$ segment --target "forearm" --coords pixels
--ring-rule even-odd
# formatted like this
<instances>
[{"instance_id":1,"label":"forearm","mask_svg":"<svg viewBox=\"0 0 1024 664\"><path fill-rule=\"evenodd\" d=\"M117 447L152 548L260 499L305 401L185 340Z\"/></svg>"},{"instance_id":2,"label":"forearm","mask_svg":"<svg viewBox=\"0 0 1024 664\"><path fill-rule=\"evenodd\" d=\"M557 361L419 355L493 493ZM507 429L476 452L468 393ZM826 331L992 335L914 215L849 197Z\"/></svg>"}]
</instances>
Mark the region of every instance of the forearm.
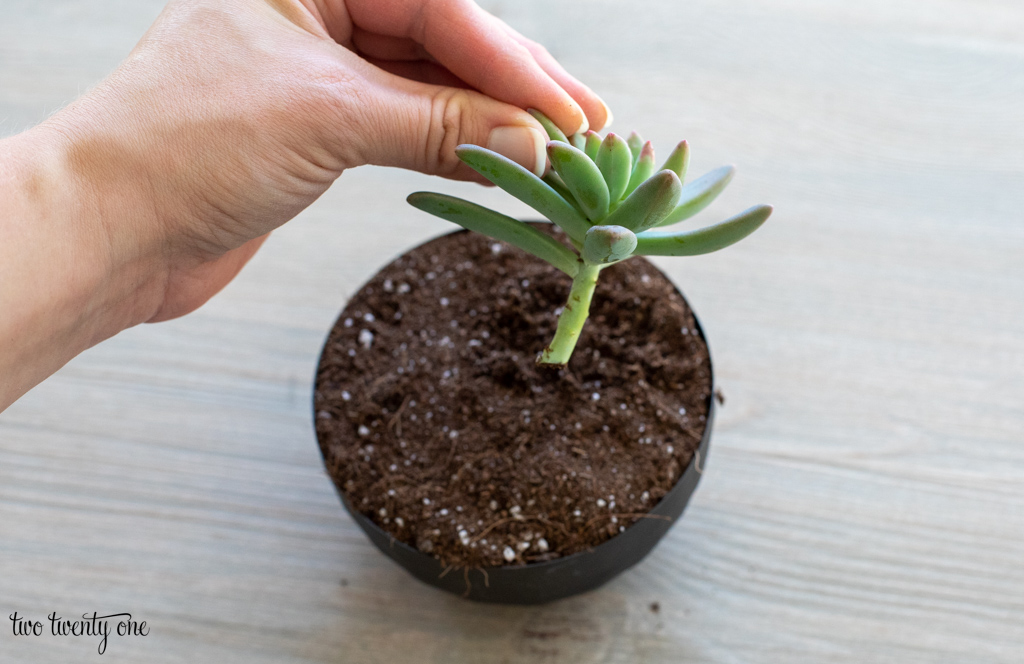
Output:
<instances>
[{"instance_id":1,"label":"forearm","mask_svg":"<svg viewBox=\"0 0 1024 664\"><path fill-rule=\"evenodd\" d=\"M110 224L118 222L117 193L101 191L91 185L72 159L74 143L49 122L23 134L0 141L0 411L82 351L132 325L149 318L160 287L158 266L153 259L117 247L118 241L109 234Z\"/></svg>"}]
</instances>

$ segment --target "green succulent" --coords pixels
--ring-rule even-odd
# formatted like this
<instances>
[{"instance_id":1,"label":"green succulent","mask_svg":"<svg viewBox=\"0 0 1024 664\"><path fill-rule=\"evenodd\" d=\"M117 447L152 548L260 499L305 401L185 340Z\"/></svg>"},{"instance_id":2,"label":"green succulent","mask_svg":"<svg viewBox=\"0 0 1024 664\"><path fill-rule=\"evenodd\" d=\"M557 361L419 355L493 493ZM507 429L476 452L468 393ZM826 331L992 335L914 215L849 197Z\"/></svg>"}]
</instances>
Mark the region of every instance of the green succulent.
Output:
<instances>
[{"instance_id":1,"label":"green succulent","mask_svg":"<svg viewBox=\"0 0 1024 664\"><path fill-rule=\"evenodd\" d=\"M573 281L568 299L559 316L555 337L537 358L539 364L565 366L570 358L588 314L600 271L608 266L636 255L689 256L713 252L739 241L760 227L772 213L772 206L758 205L720 223L691 231L665 231L660 228L688 219L708 206L726 187L736 171L731 165L719 168L683 186L690 154L686 140L679 143L659 170L655 169L654 147L634 132L626 139L612 132L603 137L592 131L567 137L541 112L530 110L550 135L546 150L552 167L543 178L497 153L475 145L461 145L455 150L458 157L488 180L525 203L564 230L576 251L528 224L462 199L434 192L415 192L407 198L411 205L470 230L519 247L569 275Z\"/></svg>"}]
</instances>

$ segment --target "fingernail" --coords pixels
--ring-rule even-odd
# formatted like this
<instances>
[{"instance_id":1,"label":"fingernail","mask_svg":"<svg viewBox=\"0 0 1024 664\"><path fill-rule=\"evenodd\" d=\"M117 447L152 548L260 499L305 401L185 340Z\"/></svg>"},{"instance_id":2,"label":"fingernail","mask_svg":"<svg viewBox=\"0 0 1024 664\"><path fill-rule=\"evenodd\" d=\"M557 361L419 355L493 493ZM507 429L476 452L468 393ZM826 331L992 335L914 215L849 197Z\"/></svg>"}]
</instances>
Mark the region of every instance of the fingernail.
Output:
<instances>
[{"instance_id":1,"label":"fingernail","mask_svg":"<svg viewBox=\"0 0 1024 664\"><path fill-rule=\"evenodd\" d=\"M613 120L613 115L611 110L605 102L602 99L601 102L606 113L606 120L603 128L607 128L612 124Z\"/></svg>"},{"instance_id":2,"label":"fingernail","mask_svg":"<svg viewBox=\"0 0 1024 664\"><path fill-rule=\"evenodd\" d=\"M578 110L582 118L582 122L580 126L575 133L584 133L590 129L589 121L586 115L578 104L575 105Z\"/></svg>"},{"instance_id":3,"label":"fingernail","mask_svg":"<svg viewBox=\"0 0 1024 664\"><path fill-rule=\"evenodd\" d=\"M501 126L493 129L490 133L486 148L500 154L512 160L530 170L539 177L543 176L546 163L546 137L540 132L530 127L520 126Z\"/></svg>"}]
</instances>

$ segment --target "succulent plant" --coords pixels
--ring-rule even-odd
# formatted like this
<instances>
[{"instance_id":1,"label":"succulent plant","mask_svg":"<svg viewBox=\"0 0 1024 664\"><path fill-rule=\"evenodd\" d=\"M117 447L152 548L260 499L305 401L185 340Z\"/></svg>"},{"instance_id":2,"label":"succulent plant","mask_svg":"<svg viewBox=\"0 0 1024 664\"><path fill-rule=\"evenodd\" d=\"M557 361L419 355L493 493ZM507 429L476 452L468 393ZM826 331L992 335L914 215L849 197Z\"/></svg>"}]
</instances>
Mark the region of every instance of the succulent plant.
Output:
<instances>
[{"instance_id":1,"label":"succulent plant","mask_svg":"<svg viewBox=\"0 0 1024 664\"><path fill-rule=\"evenodd\" d=\"M690 231L656 230L689 218L707 207L728 185L736 169L725 165L683 186L689 158L687 141L679 142L660 170L655 169L655 152L650 142L644 142L635 131L626 139L612 132L603 137L592 131L567 137L541 112L530 110L548 133L547 153L552 167L543 178L501 155L476 145L461 145L455 150L459 158L489 181L532 207L565 232L576 251L528 224L463 199L432 192L415 192L407 198L411 205L470 230L510 243L545 261L573 278L570 294L559 316L554 338L538 357L538 364L561 366L567 365L588 315L600 270L636 255L690 256L711 253L739 241L760 227L772 213L772 206L758 205L720 223Z\"/></svg>"}]
</instances>

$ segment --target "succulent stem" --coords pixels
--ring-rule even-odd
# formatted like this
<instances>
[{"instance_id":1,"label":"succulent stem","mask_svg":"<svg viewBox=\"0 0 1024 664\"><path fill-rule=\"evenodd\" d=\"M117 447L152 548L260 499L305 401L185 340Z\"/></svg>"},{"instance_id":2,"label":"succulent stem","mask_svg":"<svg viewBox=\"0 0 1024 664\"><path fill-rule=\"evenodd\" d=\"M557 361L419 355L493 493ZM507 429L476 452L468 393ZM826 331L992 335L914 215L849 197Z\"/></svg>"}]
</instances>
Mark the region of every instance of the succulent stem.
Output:
<instances>
[{"instance_id":1,"label":"succulent stem","mask_svg":"<svg viewBox=\"0 0 1024 664\"><path fill-rule=\"evenodd\" d=\"M601 266L584 262L580 267L579 271L573 279L572 286L567 303L559 316L555 336L539 357L536 363L544 365L566 366L579 338L582 328L588 317L592 298L597 282Z\"/></svg>"}]
</instances>

